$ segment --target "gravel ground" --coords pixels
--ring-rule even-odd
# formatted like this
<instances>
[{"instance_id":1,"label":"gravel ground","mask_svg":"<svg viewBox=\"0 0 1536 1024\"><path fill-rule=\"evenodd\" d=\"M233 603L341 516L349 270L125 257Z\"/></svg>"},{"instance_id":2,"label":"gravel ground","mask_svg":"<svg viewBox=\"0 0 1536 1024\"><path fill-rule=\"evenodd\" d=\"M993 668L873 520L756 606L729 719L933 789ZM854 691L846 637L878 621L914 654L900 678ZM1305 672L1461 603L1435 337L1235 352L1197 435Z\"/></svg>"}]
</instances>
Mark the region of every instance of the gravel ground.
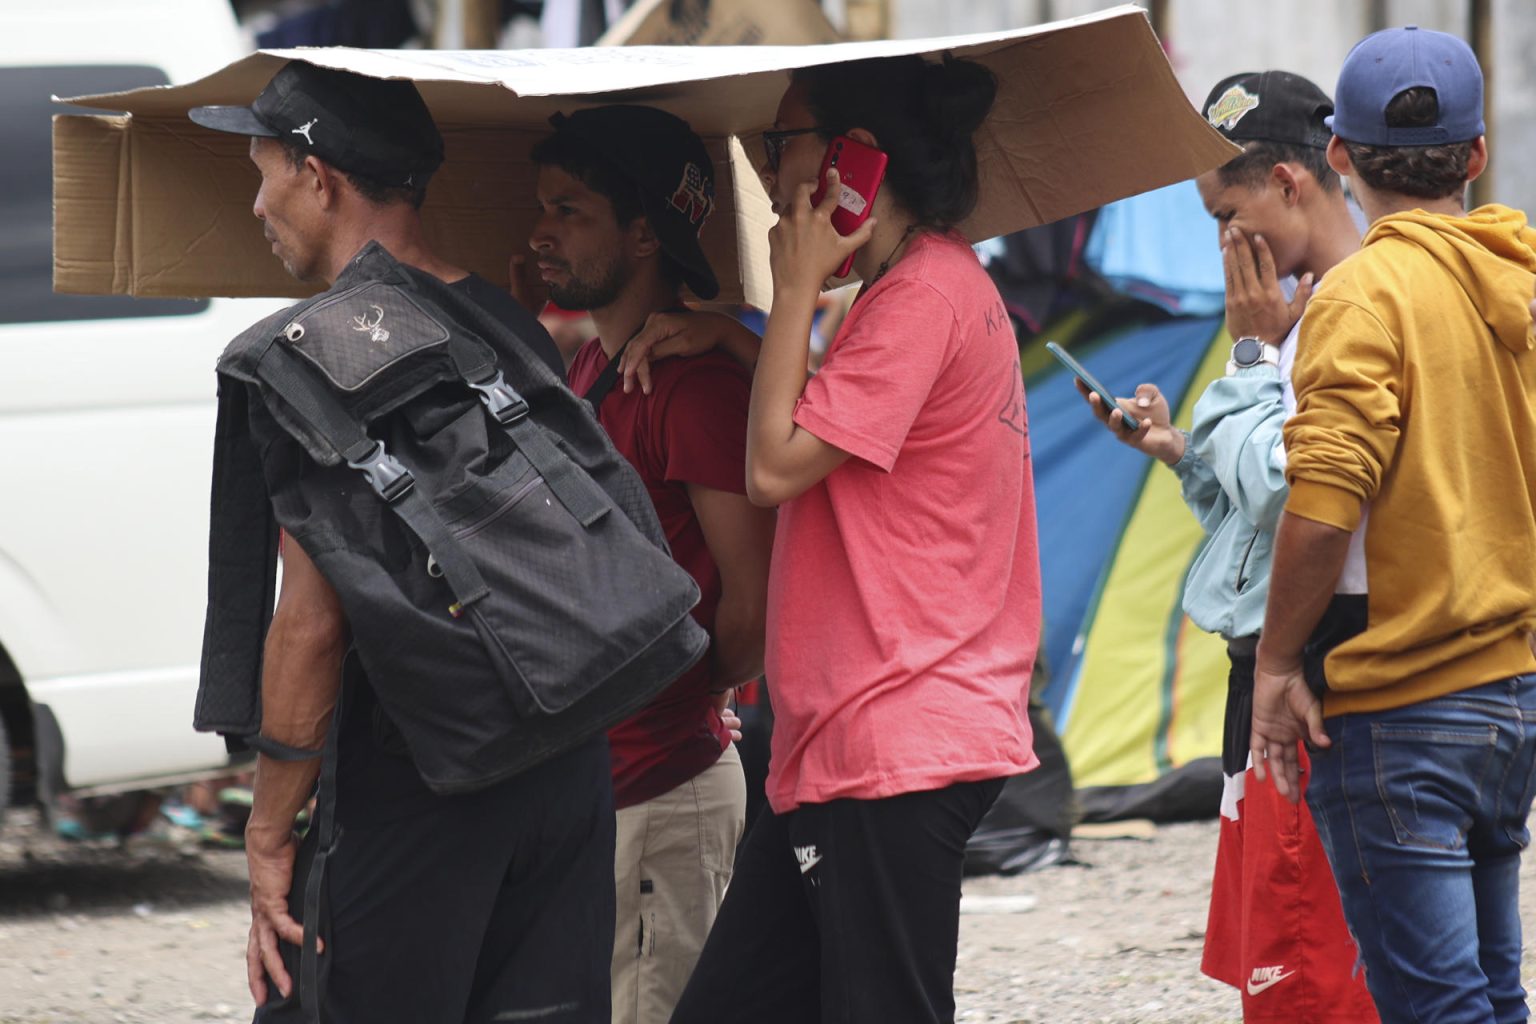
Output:
<instances>
[{"instance_id":1,"label":"gravel ground","mask_svg":"<svg viewBox=\"0 0 1536 1024\"><path fill-rule=\"evenodd\" d=\"M198 850L187 833L136 838L120 849L106 843L65 844L42 833L31 814L11 812L0 835L0 1024L179 1024L250 1019L242 962L246 924L244 862L241 853ZM1037 1024L1068 1022L1213 1024L1239 1021L1238 995L1198 974L1208 884L1217 831L1212 822L1160 827L1149 839L1075 840L1074 853L1083 866L1058 866L1015 878L978 878L966 883L956 984L959 1021ZM1536 857L1526 858L1522 910L1526 922L1536 921ZM1536 960L1527 944L1527 987L1536 982Z\"/></svg>"}]
</instances>

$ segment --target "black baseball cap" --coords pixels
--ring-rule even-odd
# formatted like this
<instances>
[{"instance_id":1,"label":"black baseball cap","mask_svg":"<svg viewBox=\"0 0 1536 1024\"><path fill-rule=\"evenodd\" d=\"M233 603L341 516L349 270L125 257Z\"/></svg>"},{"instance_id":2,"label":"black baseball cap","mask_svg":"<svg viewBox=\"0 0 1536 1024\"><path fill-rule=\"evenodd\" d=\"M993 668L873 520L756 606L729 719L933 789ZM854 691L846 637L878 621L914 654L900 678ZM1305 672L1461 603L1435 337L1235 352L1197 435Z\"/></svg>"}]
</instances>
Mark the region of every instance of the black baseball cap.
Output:
<instances>
[{"instance_id":1,"label":"black baseball cap","mask_svg":"<svg viewBox=\"0 0 1536 1024\"><path fill-rule=\"evenodd\" d=\"M719 283L703 252L698 236L715 205L714 166L701 139L683 119L656 108L636 105L612 105L554 114L549 120L558 135L572 136L636 185L643 209L662 249L682 267L685 284L702 300L714 299L719 293Z\"/></svg>"},{"instance_id":2,"label":"black baseball cap","mask_svg":"<svg viewBox=\"0 0 1536 1024\"><path fill-rule=\"evenodd\" d=\"M404 80L386 80L293 60L281 68L250 106L201 106L187 112L193 122L214 130L241 135L291 139L336 168L397 186L423 187L443 161L443 140L414 83Z\"/></svg>"},{"instance_id":3,"label":"black baseball cap","mask_svg":"<svg viewBox=\"0 0 1536 1024\"><path fill-rule=\"evenodd\" d=\"M1260 141L1306 146L1321 149L1326 148L1333 134L1323 122L1333 113L1334 103L1320 88L1308 79L1284 71L1242 72L1225 78L1212 89L1201 109L1207 120L1233 142Z\"/></svg>"}]
</instances>

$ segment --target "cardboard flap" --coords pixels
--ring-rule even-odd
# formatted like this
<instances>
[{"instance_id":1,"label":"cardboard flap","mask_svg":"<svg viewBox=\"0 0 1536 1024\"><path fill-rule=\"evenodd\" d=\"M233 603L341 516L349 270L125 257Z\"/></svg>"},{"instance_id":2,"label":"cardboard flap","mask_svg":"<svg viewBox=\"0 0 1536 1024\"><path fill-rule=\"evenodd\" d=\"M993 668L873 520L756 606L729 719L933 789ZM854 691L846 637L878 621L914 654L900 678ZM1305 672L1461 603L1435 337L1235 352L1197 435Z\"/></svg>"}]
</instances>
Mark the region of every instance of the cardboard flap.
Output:
<instances>
[{"instance_id":1,"label":"cardboard flap","mask_svg":"<svg viewBox=\"0 0 1536 1024\"><path fill-rule=\"evenodd\" d=\"M999 77L999 94L991 116L977 136L982 201L962 228L973 241L1043 223L1204 172L1238 154L1188 103L1141 9L1124 6L1091 16L1011 32L933 39L803 46L719 47L635 47L518 51L374 51L337 48L263 51L196 82L68 101L130 112L90 128L55 119L56 286L59 290L184 297L309 294L277 265L250 209L259 180L245 156L246 140L201 129L186 118L187 108L212 103L249 103L285 61L292 59L417 82L443 132L448 160L433 181L423 213L429 238L445 258L505 283L509 256L524 249L536 212L530 151L555 111L616 101L652 104L682 116L704 137L716 161L718 207L704 229L704 246L722 284L719 301L766 305L766 228L773 220L757 176L761 131L770 125L792 68L889 55L951 53L983 62ZM116 185L104 191L79 187L80 180L107 181L103 148L112 131L121 135Z\"/></svg>"},{"instance_id":2,"label":"cardboard flap","mask_svg":"<svg viewBox=\"0 0 1536 1024\"><path fill-rule=\"evenodd\" d=\"M131 262L126 238L120 239L119 215L126 216L132 207L130 197L123 194L129 119L125 116L69 117L54 116L54 273L56 290L88 294L132 294L129 282L118 278L119 269L125 274Z\"/></svg>"},{"instance_id":3,"label":"cardboard flap","mask_svg":"<svg viewBox=\"0 0 1536 1024\"><path fill-rule=\"evenodd\" d=\"M639 0L595 42L597 46L673 45L759 45L766 42L780 45L825 44L841 39L816 0L776 0L768 5L755 0L707 0L691 3L678 3L674 0Z\"/></svg>"}]
</instances>

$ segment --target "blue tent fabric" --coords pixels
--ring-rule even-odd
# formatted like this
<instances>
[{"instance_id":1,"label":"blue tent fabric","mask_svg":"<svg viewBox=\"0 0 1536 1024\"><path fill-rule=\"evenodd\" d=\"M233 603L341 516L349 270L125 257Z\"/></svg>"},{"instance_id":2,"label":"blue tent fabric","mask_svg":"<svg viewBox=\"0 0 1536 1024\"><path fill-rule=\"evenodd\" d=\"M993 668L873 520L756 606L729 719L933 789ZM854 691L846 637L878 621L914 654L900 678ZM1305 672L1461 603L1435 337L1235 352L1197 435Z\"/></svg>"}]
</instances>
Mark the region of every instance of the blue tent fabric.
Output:
<instances>
[{"instance_id":1,"label":"blue tent fabric","mask_svg":"<svg viewBox=\"0 0 1536 1024\"><path fill-rule=\"evenodd\" d=\"M1071 375L1052 360L1049 368L1026 382L1038 516L1045 615L1044 650L1051 676L1042 698L1060 725L1069 716L1080 655L1078 636L1150 470L1167 471L1113 438L1096 421L1072 383ZM1176 409L1206 356L1221 322L1218 317L1180 319L1126 331L1072 350L1075 356L1116 395L1129 396L1140 382L1156 382Z\"/></svg>"},{"instance_id":2,"label":"blue tent fabric","mask_svg":"<svg viewBox=\"0 0 1536 1024\"><path fill-rule=\"evenodd\" d=\"M1192 179L1112 203L1101 210L1088 241L1085 257L1089 265L1123 293L1154 303L1177 315L1206 316L1222 313L1224 306L1224 274L1215 223L1206 211Z\"/></svg>"}]
</instances>

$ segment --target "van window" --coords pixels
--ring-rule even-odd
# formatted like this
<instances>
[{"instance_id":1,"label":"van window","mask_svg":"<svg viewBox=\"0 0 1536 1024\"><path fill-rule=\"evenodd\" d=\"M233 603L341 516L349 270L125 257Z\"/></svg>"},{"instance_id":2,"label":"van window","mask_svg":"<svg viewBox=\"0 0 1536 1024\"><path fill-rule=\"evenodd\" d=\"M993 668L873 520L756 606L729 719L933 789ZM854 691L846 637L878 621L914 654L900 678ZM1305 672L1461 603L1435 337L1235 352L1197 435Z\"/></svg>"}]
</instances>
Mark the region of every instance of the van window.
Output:
<instances>
[{"instance_id":1,"label":"van window","mask_svg":"<svg viewBox=\"0 0 1536 1024\"><path fill-rule=\"evenodd\" d=\"M51 103L51 96L86 95L168 83L167 77L159 69L143 66L0 67L0 138L5 139L6 155L0 163L0 247L0 323L185 315L208 308L208 300L136 299L124 296L87 296L54 294L52 287L52 114L69 110Z\"/></svg>"}]
</instances>

